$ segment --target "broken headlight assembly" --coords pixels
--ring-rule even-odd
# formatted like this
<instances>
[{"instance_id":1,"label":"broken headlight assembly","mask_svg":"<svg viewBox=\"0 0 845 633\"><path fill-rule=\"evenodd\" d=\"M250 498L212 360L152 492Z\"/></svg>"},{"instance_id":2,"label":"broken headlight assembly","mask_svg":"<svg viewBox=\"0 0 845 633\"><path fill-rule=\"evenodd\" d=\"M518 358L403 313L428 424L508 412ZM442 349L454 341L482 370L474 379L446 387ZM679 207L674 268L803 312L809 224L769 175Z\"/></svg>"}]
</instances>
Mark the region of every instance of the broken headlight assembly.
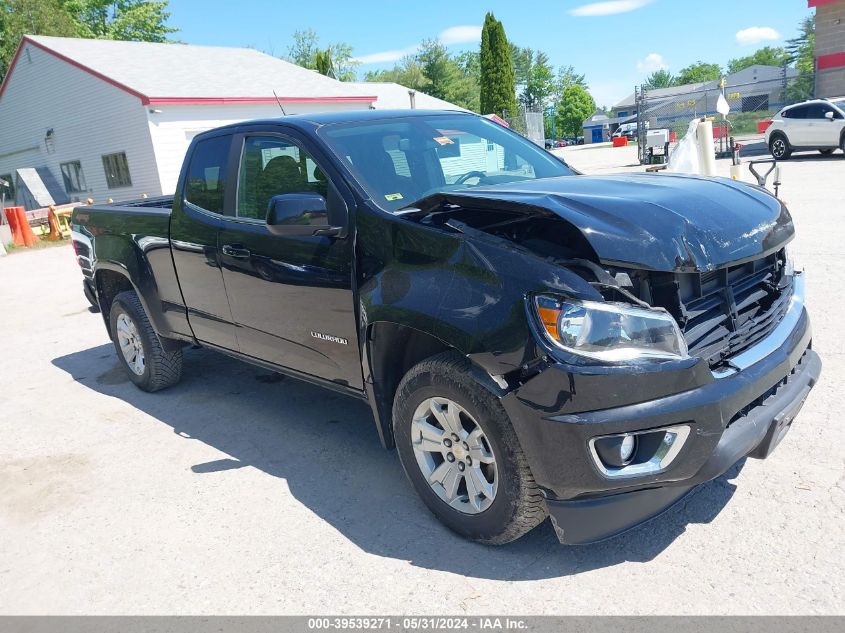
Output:
<instances>
[{"instance_id":1,"label":"broken headlight assembly","mask_svg":"<svg viewBox=\"0 0 845 633\"><path fill-rule=\"evenodd\" d=\"M577 301L550 295L536 295L531 300L533 310L544 336L554 347L576 355L604 362L630 362L653 360L677 360L687 358L688 354L687 344L674 318L664 309L648 309L610 302Z\"/></svg>"}]
</instances>

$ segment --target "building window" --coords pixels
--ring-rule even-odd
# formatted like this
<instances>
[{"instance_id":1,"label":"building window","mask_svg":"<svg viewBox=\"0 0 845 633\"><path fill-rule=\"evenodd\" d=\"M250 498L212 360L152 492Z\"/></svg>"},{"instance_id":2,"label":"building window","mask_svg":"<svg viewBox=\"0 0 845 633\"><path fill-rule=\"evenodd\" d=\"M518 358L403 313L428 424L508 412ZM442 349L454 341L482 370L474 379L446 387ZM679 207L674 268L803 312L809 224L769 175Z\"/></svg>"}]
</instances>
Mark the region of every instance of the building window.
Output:
<instances>
[{"instance_id":1,"label":"building window","mask_svg":"<svg viewBox=\"0 0 845 633\"><path fill-rule=\"evenodd\" d=\"M107 181L108 188L111 189L123 187L128 187L132 185L126 154L123 152L112 154L102 156L103 165Z\"/></svg>"},{"instance_id":2,"label":"building window","mask_svg":"<svg viewBox=\"0 0 845 633\"><path fill-rule=\"evenodd\" d=\"M75 193L82 193L87 190L86 183L80 161L71 161L60 164L65 190L68 194Z\"/></svg>"},{"instance_id":3,"label":"building window","mask_svg":"<svg viewBox=\"0 0 845 633\"><path fill-rule=\"evenodd\" d=\"M0 181L4 181L7 185L0 184L0 198L3 198L7 202L14 202L15 198L15 194L14 179L12 174L0 174Z\"/></svg>"}]
</instances>

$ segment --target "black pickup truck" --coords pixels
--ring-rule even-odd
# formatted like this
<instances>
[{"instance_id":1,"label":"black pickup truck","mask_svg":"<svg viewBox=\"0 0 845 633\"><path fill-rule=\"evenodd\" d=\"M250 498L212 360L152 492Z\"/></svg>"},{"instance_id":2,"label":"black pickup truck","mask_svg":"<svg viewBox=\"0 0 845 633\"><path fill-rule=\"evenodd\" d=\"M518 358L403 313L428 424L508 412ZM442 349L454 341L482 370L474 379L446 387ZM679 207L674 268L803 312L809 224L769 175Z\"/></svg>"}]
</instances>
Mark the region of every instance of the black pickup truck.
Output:
<instances>
[{"instance_id":1,"label":"black pickup truck","mask_svg":"<svg viewBox=\"0 0 845 633\"><path fill-rule=\"evenodd\" d=\"M804 303L804 273L795 270L786 245L795 235L786 206L763 189L724 179L645 174L599 177L580 175L563 161L496 123L463 112L373 111L297 116L239 124L199 134L188 149L176 196L121 205L79 207L72 216L74 240L88 293L95 299L127 374L142 389L155 392L180 380L183 346L196 344L369 402L382 445L397 448L406 474L430 510L451 529L478 542L502 544L520 537L550 515L561 543L587 543L613 536L662 512L700 483L716 478L745 457L766 458L784 436L821 372Z\"/></svg>"}]
</instances>

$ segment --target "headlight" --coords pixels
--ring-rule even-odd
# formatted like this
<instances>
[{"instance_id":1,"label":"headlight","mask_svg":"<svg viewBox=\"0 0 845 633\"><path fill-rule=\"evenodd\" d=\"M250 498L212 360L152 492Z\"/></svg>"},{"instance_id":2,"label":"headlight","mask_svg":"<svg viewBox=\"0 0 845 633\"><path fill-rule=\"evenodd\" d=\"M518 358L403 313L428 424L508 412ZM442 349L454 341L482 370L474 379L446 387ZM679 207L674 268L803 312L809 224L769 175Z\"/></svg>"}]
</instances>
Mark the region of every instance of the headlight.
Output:
<instances>
[{"instance_id":1,"label":"headlight","mask_svg":"<svg viewBox=\"0 0 845 633\"><path fill-rule=\"evenodd\" d=\"M794 240L784 248L785 252L785 268L784 273L788 276L792 276L797 272L802 272L803 270L796 240Z\"/></svg>"},{"instance_id":2,"label":"headlight","mask_svg":"<svg viewBox=\"0 0 845 633\"><path fill-rule=\"evenodd\" d=\"M534 309L546 337L555 346L574 354L603 361L616 362L649 359L681 359L687 357L688 349L684 338L674 318L666 310L637 308L616 303L584 301L566 301L554 296L540 295L533 298Z\"/></svg>"}]
</instances>

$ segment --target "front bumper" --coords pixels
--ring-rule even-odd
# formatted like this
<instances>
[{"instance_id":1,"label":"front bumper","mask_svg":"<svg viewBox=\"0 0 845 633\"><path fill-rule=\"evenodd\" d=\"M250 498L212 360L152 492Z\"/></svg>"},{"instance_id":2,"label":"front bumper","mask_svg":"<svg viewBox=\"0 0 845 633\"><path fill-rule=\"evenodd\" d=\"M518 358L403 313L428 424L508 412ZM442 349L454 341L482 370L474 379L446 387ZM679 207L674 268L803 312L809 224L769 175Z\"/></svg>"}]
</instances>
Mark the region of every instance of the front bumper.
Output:
<instances>
[{"instance_id":1,"label":"front bumper","mask_svg":"<svg viewBox=\"0 0 845 633\"><path fill-rule=\"evenodd\" d=\"M821 372L821 358L810 348L811 329L803 301L795 301L784 319L783 326L742 356L747 363L738 370L717 376L702 361L638 372L577 368L554 363L501 400L510 416L537 481L545 493L547 505L560 541L571 544L590 543L614 536L663 512L697 485L720 476L744 457L766 458L783 437ZM602 473L588 450L590 440L598 436L663 428L688 424L691 432L677 456L663 471L636 477L615 480Z\"/></svg>"}]
</instances>

